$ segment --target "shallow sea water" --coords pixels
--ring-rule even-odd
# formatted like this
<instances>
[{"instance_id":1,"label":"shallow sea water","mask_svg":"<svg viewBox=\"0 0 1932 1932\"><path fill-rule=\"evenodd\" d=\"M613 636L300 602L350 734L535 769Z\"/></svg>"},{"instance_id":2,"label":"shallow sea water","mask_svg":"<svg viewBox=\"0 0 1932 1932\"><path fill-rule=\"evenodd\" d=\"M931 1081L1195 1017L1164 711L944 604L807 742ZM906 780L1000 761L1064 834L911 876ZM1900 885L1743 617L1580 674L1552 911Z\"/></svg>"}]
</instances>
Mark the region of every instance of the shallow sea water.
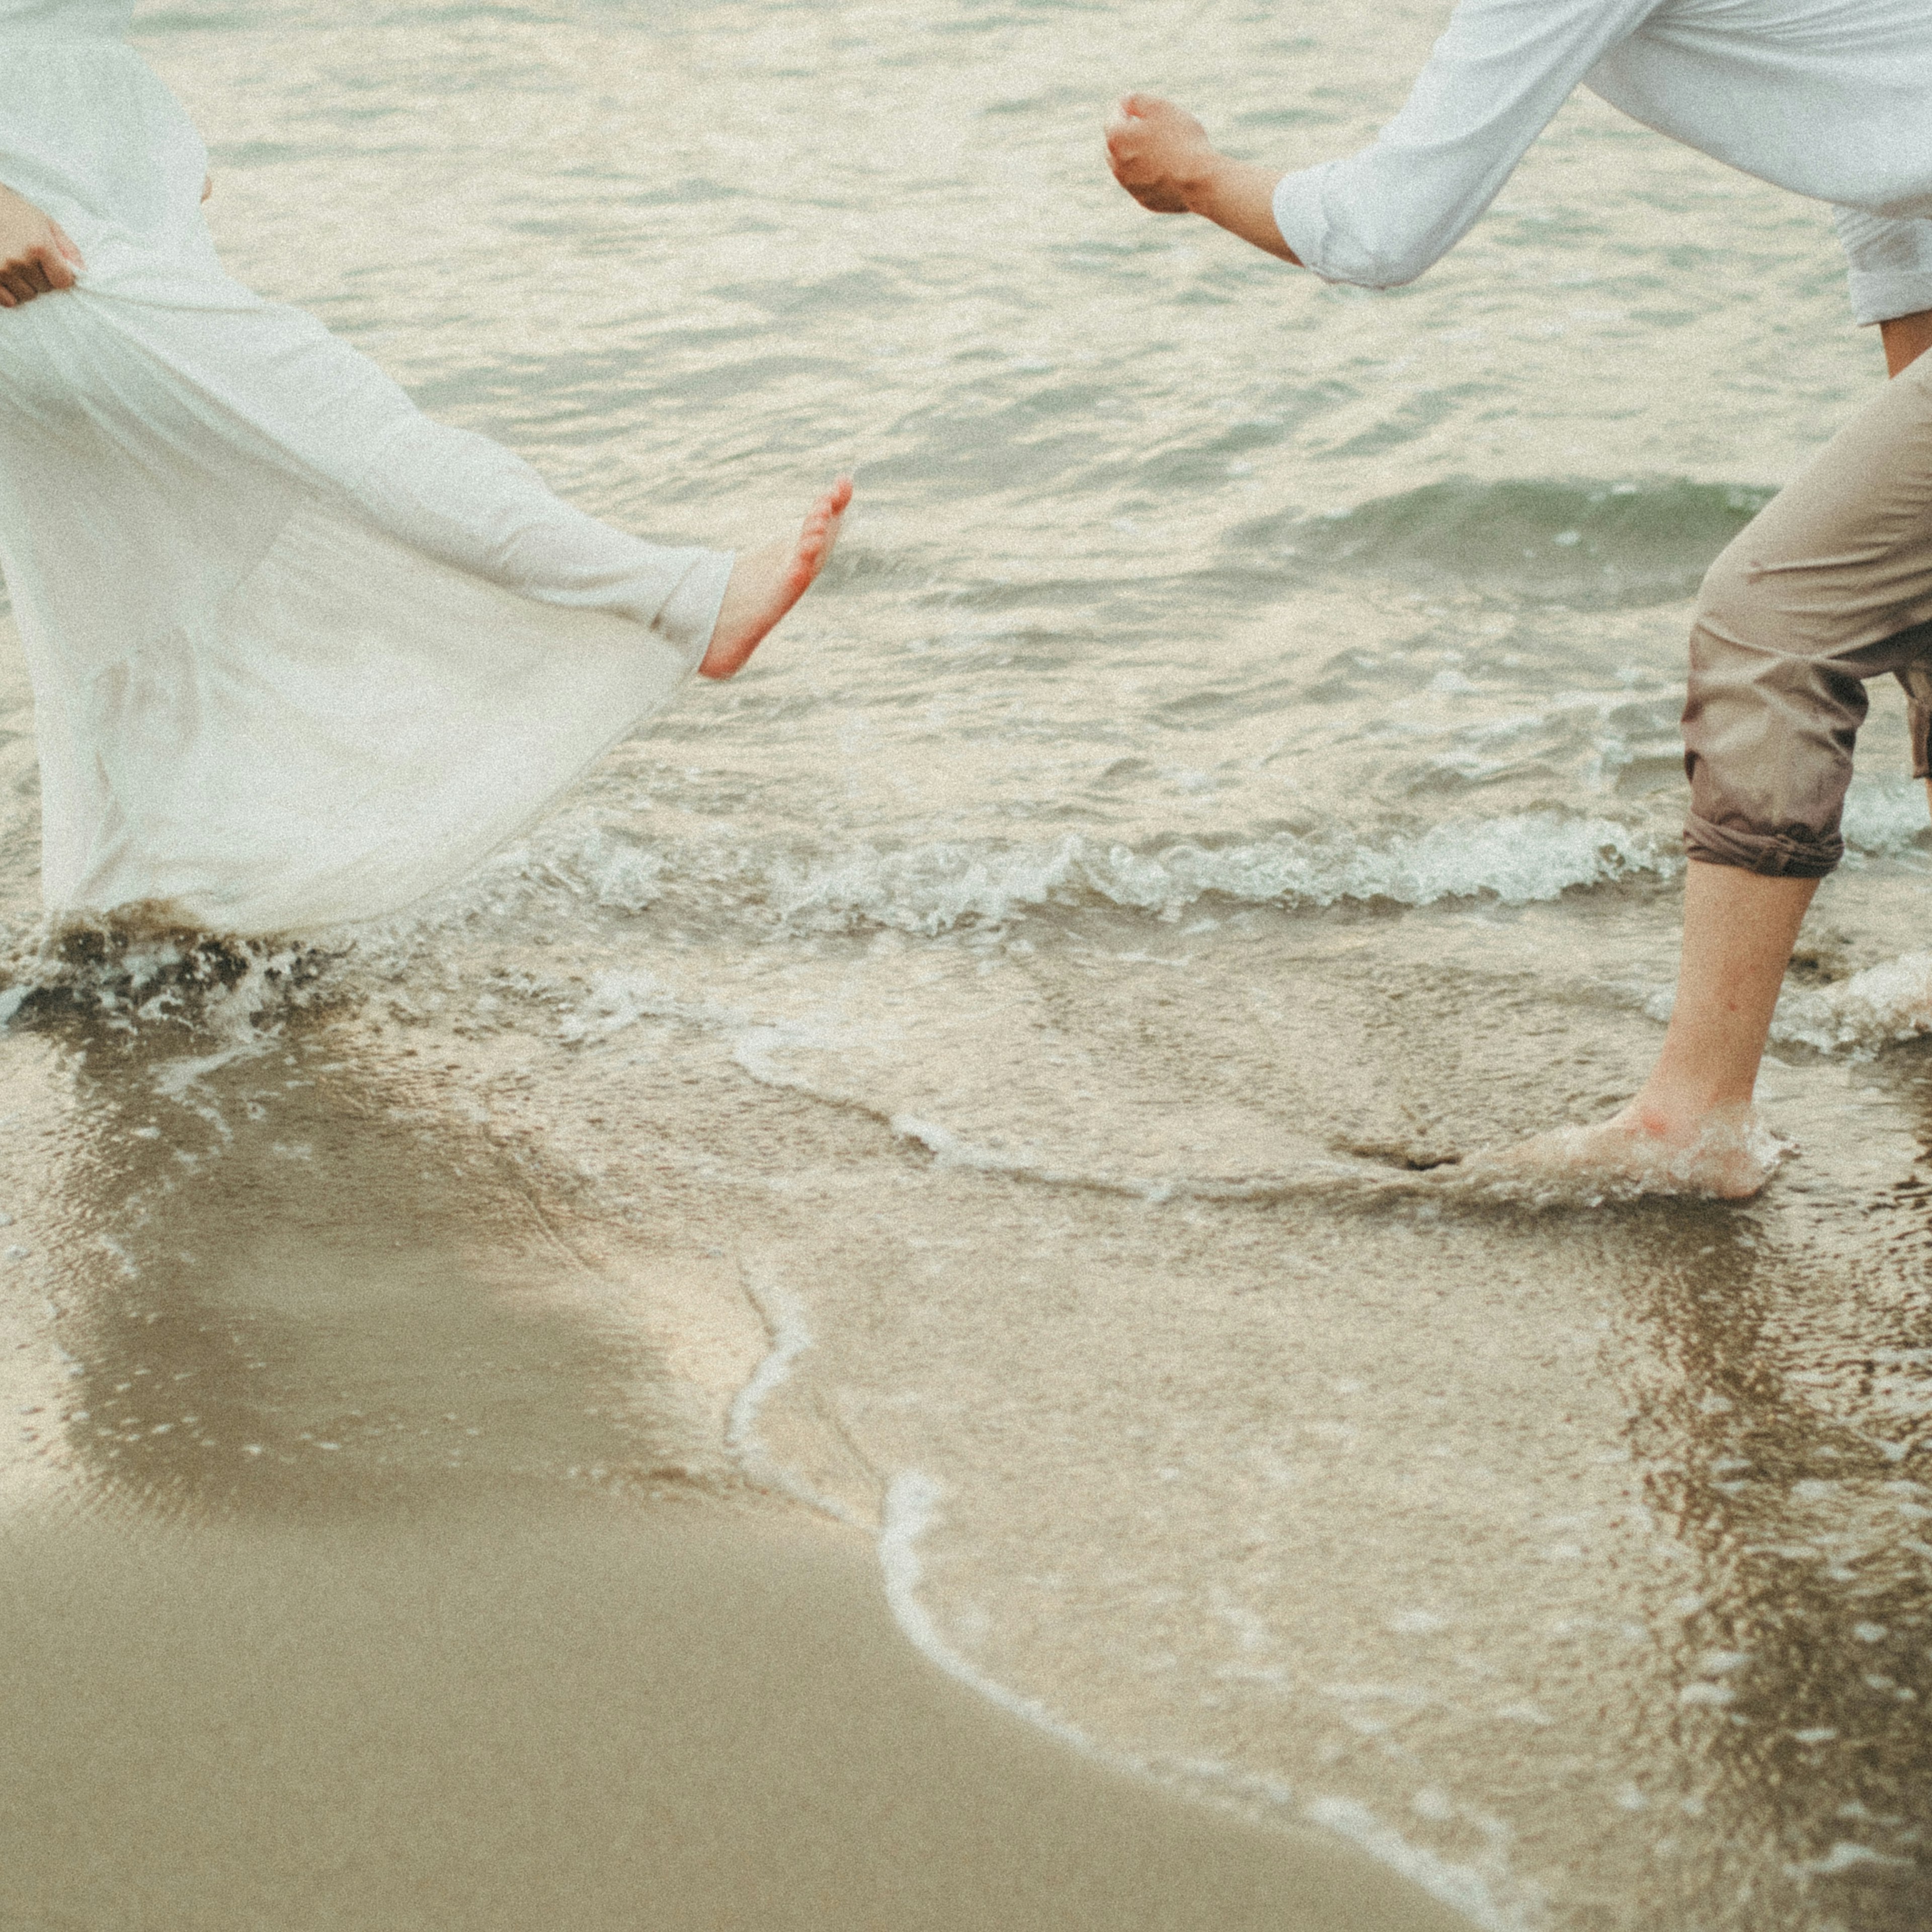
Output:
<instances>
[{"instance_id":1,"label":"shallow sea water","mask_svg":"<svg viewBox=\"0 0 1932 1932\"><path fill-rule=\"evenodd\" d=\"M536 1219L618 1257L676 1238L712 1265L599 1303L598 1374L652 1382L647 1429L596 1406L536 1442L523 1478L773 1486L878 1531L888 1594L908 1636L986 1693L1102 1754L1263 1816L1329 1825L1490 1928L1892 1932L1932 1912L1932 1317L1925 803L1906 776L1902 700L1877 690L1848 822L1852 859L1820 897L1785 998L1762 1097L1798 1150L1755 1204L1496 1201L1443 1168L1486 1142L1612 1108L1654 1052L1674 969L1682 784L1676 729L1689 596L1708 559L1882 377L1876 340L1851 328L1826 215L1576 100L1451 260L1392 296L1324 288L1204 228L1142 215L1104 178L1095 130L1112 93L1147 84L1199 107L1227 146L1290 165L1347 150L1395 107L1444 10L1424 5L373 6L145 9L140 44L208 137L224 252L244 279L322 314L446 417L502 437L588 509L673 542L755 538L837 467L857 472L860 503L826 584L732 687L693 690L476 878L406 918L249 958L40 953L29 710L15 658L3 670L0 1177L9 1388L26 1438L6 1483L213 1509L248 1453L196 1411L114 1419L128 1324L170 1324L199 1292L182 1233L231 1164L312 1162L311 1116L407 1121L450 1155L512 1172ZM392 1460L402 1451L347 1400L276 1422L275 1455ZM215 1439L187 1503L157 1473L156 1424ZM211 1298L244 1381L250 1316ZM458 1422L412 1456L487 1456Z\"/></svg>"}]
</instances>

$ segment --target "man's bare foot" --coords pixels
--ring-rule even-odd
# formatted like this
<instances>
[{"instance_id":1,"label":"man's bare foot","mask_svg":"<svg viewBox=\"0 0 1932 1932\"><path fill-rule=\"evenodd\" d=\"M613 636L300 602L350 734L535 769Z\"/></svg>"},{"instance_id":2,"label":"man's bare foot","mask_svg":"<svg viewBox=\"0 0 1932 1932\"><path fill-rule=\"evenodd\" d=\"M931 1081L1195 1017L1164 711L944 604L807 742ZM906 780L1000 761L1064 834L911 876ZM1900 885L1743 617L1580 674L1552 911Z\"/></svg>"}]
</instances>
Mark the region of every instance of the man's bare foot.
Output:
<instances>
[{"instance_id":1,"label":"man's bare foot","mask_svg":"<svg viewBox=\"0 0 1932 1932\"><path fill-rule=\"evenodd\" d=\"M1610 1120L1592 1127L1557 1130L1508 1148L1485 1151L1465 1163L1460 1172L1471 1180L1623 1195L1687 1195L1726 1199L1748 1199L1764 1188L1785 1150L1751 1106L1733 1105L1713 1109L1688 1122L1667 1124L1634 1102Z\"/></svg>"},{"instance_id":2,"label":"man's bare foot","mask_svg":"<svg viewBox=\"0 0 1932 1932\"><path fill-rule=\"evenodd\" d=\"M760 643L799 601L820 572L832 553L842 516L854 494L851 478L842 476L813 504L796 540L782 541L740 555L734 565L710 644L698 668L700 674L718 680L729 678L741 669Z\"/></svg>"}]
</instances>

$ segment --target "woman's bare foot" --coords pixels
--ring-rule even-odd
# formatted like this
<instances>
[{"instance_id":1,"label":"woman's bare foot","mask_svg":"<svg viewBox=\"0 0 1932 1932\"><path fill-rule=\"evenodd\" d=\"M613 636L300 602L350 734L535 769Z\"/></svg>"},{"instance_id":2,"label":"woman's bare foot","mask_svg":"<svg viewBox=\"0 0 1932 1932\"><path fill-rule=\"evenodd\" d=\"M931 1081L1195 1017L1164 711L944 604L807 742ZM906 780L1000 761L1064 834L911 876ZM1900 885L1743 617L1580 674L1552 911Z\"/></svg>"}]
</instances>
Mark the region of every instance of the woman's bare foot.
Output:
<instances>
[{"instance_id":1,"label":"woman's bare foot","mask_svg":"<svg viewBox=\"0 0 1932 1932\"><path fill-rule=\"evenodd\" d=\"M813 504L796 539L777 542L740 555L734 565L709 646L698 667L700 674L718 680L729 678L741 669L760 643L799 601L820 572L832 553L842 516L854 494L851 478L842 476Z\"/></svg>"},{"instance_id":2,"label":"woman's bare foot","mask_svg":"<svg viewBox=\"0 0 1932 1932\"><path fill-rule=\"evenodd\" d=\"M1720 1106L1690 1120L1666 1122L1635 1101L1609 1120L1591 1127L1558 1130L1505 1148L1484 1151L1463 1165L1460 1173L1467 1178L1634 1195L1687 1195L1726 1199L1748 1199L1764 1188L1785 1150L1749 1104Z\"/></svg>"}]
</instances>

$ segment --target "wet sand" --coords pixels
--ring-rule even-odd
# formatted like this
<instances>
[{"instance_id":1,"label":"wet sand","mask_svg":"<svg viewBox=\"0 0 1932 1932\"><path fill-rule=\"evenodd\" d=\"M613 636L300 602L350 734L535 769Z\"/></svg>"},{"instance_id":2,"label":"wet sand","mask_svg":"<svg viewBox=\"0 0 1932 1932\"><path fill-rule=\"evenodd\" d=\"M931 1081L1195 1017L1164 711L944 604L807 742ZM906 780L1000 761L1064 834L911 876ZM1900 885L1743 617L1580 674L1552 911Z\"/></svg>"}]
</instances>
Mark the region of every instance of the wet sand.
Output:
<instances>
[{"instance_id":1,"label":"wet sand","mask_svg":"<svg viewBox=\"0 0 1932 1932\"><path fill-rule=\"evenodd\" d=\"M271 1055L205 1054L184 1106L158 1097L184 1065L178 1028L123 1034L96 1016L53 1010L0 1036L8 1081L0 1182L40 1238L0 1274L10 1428L0 1529L0 1923L10 1932L405 1928L1214 1928L1403 1932L1460 1922L1338 1840L1225 1816L1092 1761L989 1706L916 1652L890 1615L869 1538L752 1489L723 1452L724 1399L765 1346L716 1254L667 1228L632 1252L535 1205L512 1154L421 1114L325 1052L328 1031L291 1026Z\"/></svg>"}]
</instances>

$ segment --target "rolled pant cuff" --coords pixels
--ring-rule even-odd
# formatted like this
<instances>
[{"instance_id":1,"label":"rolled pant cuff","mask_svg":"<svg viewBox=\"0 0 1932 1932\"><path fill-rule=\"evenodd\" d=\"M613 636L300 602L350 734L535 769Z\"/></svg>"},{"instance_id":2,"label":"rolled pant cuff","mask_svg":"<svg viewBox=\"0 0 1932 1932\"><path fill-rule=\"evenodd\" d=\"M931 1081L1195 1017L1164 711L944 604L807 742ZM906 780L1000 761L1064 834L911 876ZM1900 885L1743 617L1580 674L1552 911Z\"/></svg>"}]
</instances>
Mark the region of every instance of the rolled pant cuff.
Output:
<instances>
[{"instance_id":1,"label":"rolled pant cuff","mask_svg":"<svg viewBox=\"0 0 1932 1932\"><path fill-rule=\"evenodd\" d=\"M1835 836L1826 841L1802 843L1779 835L1755 832L1718 825L1691 814L1686 820L1684 834L1685 851L1691 860L1730 866L1766 876L1821 879L1834 869L1844 856L1844 840Z\"/></svg>"}]
</instances>

